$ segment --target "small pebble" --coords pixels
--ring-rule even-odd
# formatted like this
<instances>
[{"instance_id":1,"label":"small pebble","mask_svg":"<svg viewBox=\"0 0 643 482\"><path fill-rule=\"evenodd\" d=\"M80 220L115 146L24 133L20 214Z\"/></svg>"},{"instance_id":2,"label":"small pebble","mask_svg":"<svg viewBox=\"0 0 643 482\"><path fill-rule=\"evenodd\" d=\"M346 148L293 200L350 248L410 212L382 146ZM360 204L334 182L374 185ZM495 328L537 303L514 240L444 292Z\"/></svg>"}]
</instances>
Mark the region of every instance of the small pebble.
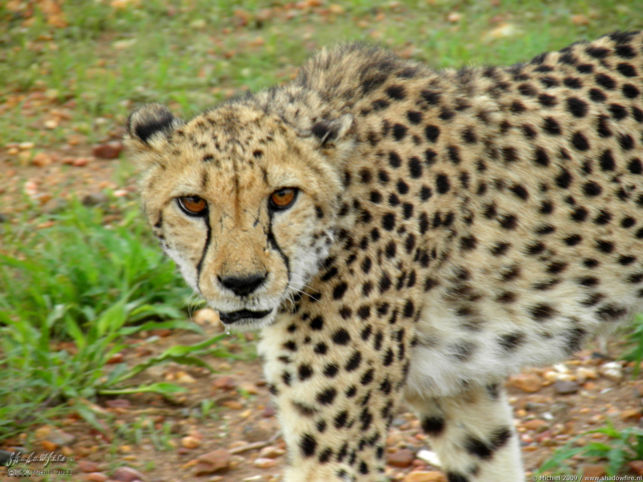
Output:
<instances>
[{"instance_id":1,"label":"small pebble","mask_svg":"<svg viewBox=\"0 0 643 482\"><path fill-rule=\"evenodd\" d=\"M554 389L557 394L564 395L577 393L580 387L576 382L572 381L562 380L558 380L553 385Z\"/></svg>"},{"instance_id":2,"label":"small pebble","mask_svg":"<svg viewBox=\"0 0 643 482\"><path fill-rule=\"evenodd\" d=\"M263 469L271 468L276 466L278 461L274 460L276 459L259 457L253 461L253 465L256 467Z\"/></svg>"}]
</instances>

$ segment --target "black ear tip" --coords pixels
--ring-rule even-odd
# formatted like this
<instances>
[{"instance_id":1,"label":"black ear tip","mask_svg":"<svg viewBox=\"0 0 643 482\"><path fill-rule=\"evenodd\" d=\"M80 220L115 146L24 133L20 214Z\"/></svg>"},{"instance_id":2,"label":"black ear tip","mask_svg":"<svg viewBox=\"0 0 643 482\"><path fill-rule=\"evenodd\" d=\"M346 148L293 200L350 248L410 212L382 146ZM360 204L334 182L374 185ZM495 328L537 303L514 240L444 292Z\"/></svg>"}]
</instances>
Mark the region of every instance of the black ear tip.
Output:
<instances>
[{"instance_id":1,"label":"black ear tip","mask_svg":"<svg viewBox=\"0 0 643 482\"><path fill-rule=\"evenodd\" d=\"M159 132L164 132L170 130L175 123L175 118L169 110L164 106L157 104L152 104L141 107L130 114L127 125L129 135L134 138L137 138L146 144L150 137Z\"/></svg>"},{"instance_id":2,"label":"black ear tip","mask_svg":"<svg viewBox=\"0 0 643 482\"><path fill-rule=\"evenodd\" d=\"M353 125L353 116L349 114L345 114L336 119L330 120L321 120L317 122L312 126L311 131L312 134L319 139L321 145L323 146L329 143L340 139L346 135Z\"/></svg>"}]
</instances>

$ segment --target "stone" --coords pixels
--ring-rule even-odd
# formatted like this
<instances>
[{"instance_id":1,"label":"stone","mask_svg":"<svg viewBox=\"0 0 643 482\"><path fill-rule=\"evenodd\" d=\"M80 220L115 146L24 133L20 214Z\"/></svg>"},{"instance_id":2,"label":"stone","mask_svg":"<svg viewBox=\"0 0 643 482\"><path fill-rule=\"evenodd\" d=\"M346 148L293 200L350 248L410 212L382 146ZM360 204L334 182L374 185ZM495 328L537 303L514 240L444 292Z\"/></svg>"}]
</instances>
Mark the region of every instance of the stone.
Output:
<instances>
[{"instance_id":1,"label":"stone","mask_svg":"<svg viewBox=\"0 0 643 482\"><path fill-rule=\"evenodd\" d=\"M403 478L403 482L447 482L446 477L441 472L437 471L414 471L409 473Z\"/></svg>"},{"instance_id":2,"label":"stone","mask_svg":"<svg viewBox=\"0 0 643 482\"><path fill-rule=\"evenodd\" d=\"M204 454L198 457L195 472L196 476L211 474L228 470L230 466L231 456L227 450L223 449L218 449Z\"/></svg>"},{"instance_id":3,"label":"stone","mask_svg":"<svg viewBox=\"0 0 643 482\"><path fill-rule=\"evenodd\" d=\"M576 382L572 381L562 380L557 380L553 385L554 389L557 394L564 395L577 393L580 387Z\"/></svg>"},{"instance_id":4,"label":"stone","mask_svg":"<svg viewBox=\"0 0 643 482\"><path fill-rule=\"evenodd\" d=\"M643 475L643 460L637 460L633 461L629 461L628 465L632 471L636 473L638 475Z\"/></svg>"},{"instance_id":5,"label":"stone","mask_svg":"<svg viewBox=\"0 0 643 482\"><path fill-rule=\"evenodd\" d=\"M525 392L530 393L534 393L538 391L542 388L543 384L542 380L539 376L534 373L523 373L510 377L508 384L513 387L517 388Z\"/></svg>"},{"instance_id":6,"label":"stone","mask_svg":"<svg viewBox=\"0 0 643 482\"><path fill-rule=\"evenodd\" d=\"M276 458L285 454L286 452L284 449L276 446L267 446L260 450L259 457L264 458Z\"/></svg>"},{"instance_id":7,"label":"stone","mask_svg":"<svg viewBox=\"0 0 643 482\"><path fill-rule=\"evenodd\" d=\"M415 458L414 452L408 449L399 449L392 452L387 455L387 464L391 466L402 468L409 467L412 463Z\"/></svg>"},{"instance_id":8,"label":"stone","mask_svg":"<svg viewBox=\"0 0 643 482\"><path fill-rule=\"evenodd\" d=\"M94 472L98 472L100 471L100 467L98 463L93 461L85 460L80 460L79 462L78 460L77 468L82 472L89 473Z\"/></svg>"},{"instance_id":9,"label":"stone","mask_svg":"<svg viewBox=\"0 0 643 482\"><path fill-rule=\"evenodd\" d=\"M189 435L184 437L181 440L181 444L184 448L191 449L199 447L201 445L201 441L198 437L190 436Z\"/></svg>"},{"instance_id":10,"label":"stone","mask_svg":"<svg viewBox=\"0 0 643 482\"><path fill-rule=\"evenodd\" d=\"M601 365L598 370L601 375L610 380L616 382L622 380L623 376L622 366L620 362L612 361L613 362L608 362Z\"/></svg>"},{"instance_id":11,"label":"stone","mask_svg":"<svg viewBox=\"0 0 643 482\"><path fill-rule=\"evenodd\" d=\"M604 465L596 464L588 464L583 466L583 480L587 479L592 480L597 480L601 477L605 476L607 473L606 469Z\"/></svg>"},{"instance_id":12,"label":"stone","mask_svg":"<svg viewBox=\"0 0 643 482\"><path fill-rule=\"evenodd\" d=\"M624 421L638 421L641 417L641 409L627 409L621 412L621 419Z\"/></svg>"},{"instance_id":13,"label":"stone","mask_svg":"<svg viewBox=\"0 0 643 482\"><path fill-rule=\"evenodd\" d=\"M576 381L581 384L585 383L585 381L589 380L593 380L598 378L598 374L597 370L593 367L579 367L576 371Z\"/></svg>"},{"instance_id":14,"label":"stone","mask_svg":"<svg viewBox=\"0 0 643 482\"><path fill-rule=\"evenodd\" d=\"M213 383L214 388L220 390L232 390L236 388L237 384L233 377L229 376L223 376L217 378Z\"/></svg>"},{"instance_id":15,"label":"stone","mask_svg":"<svg viewBox=\"0 0 643 482\"><path fill-rule=\"evenodd\" d=\"M542 430L543 428L548 426L549 424L545 420L539 419L534 419L526 421L521 425L524 427L529 430L538 431Z\"/></svg>"},{"instance_id":16,"label":"stone","mask_svg":"<svg viewBox=\"0 0 643 482\"><path fill-rule=\"evenodd\" d=\"M248 442L256 442L268 440L274 435L277 427L267 419L262 419L257 421L246 424L242 430L243 438Z\"/></svg>"},{"instance_id":17,"label":"stone","mask_svg":"<svg viewBox=\"0 0 643 482\"><path fill-rule=\"evenodd\" d=\"M277 465L277 461L275 459L269 458L259 457L253 461L253 465L258 468L264 469L271 468L275 467Z\"/></svg>"},{"instance_id":18,"label":"stone","mask_svg":"<svg viewBox=\"0 0 643 482\"><path fill-rule=\"evenodd\" d=\"M123 144L119 141L114 141L106 143L95 146L92 150L92 154L96 157L102 159L116 159L120 154L123 149Z\"/></svg>"},{"instance_id":19,"label":"stone","mask_svg":"<svg viewBox=\"0 0 643 482\"><path fill-rule=\"evenodd\" d=\"M200 325L204 325L221 326L220 318L218 312L210 308L204 308L199 310L194 313L193 318L194 322Z\"/></svg>"},{"instance_id":20,"label":"stone","mask_svg":"<svg viewBox=\"0 0 643 482\"><path fill-rule=\"evenodd\" d=\"M93 472L89 473L84 474L84 480L92 482L104 482L108 480L109 480L108 476L101 472Z\"/></svg>"},{"instance_id":21,"label":"stone","mask_svg":"<svg viewBox=\"0 0 643 482\"><path fill-rule=\"evenodd\" d=\"M144 475L137 470L127 466L123 466L115 470L110 479L121 482L127 482L144 481L145 479Z\"/></svg>"}]
</instances>

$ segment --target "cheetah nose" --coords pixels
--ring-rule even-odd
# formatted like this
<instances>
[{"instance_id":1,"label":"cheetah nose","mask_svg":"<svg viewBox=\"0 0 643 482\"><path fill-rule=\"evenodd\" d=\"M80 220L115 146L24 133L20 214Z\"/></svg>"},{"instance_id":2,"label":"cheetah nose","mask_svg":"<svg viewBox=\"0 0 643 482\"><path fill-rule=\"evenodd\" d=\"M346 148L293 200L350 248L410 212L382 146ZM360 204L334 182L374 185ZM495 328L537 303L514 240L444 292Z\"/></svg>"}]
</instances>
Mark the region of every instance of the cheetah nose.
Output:
<instances>
[{"instance_id":1,"label":"cheetah nose","mask_svg":"<svg viewBox=\"0 0 643 482\"><path fill-rule=\"evenodd\" d=\"M240 276L226 276L222 277L217 275L219 282L226 288L232 291L238 296L245 296L253 292L261 285L262 285L267 277L267 273L255 273L250 275Z\"/></svg>"}]
</instances>

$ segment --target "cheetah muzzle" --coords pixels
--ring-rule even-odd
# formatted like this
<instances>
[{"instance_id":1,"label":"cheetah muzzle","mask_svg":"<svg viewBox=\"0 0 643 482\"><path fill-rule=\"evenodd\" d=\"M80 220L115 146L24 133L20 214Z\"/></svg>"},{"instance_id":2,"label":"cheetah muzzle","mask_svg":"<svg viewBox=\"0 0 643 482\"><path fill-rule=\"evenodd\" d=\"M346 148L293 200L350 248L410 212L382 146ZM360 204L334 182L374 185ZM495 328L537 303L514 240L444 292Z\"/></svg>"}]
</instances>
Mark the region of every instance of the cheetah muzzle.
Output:
<instances>
[{"instance_id":1,"label":"cheetah muzzle","mask_svg":"<svg viewBox=\"0 0 643 482\"><path fill-rule=\"evenodd\" d=\"M521 65L436 71L376 48L353 44L324 50L307 62L292 83L226 102L184 123L163 106L152 104L135 111L128 121L129 142L143 168L141 187L144 210L163 249L177 264L187 282L216 309L227 326L262 329L259 349L290 453L286 481L384 480L386 432L402 399L413 406L450 482L524 480L517 438L503 384L505 377L525 366L551 363L571 355L590 335L642 309L643 294L643 33L617 33L541 55Z\"/></svg>"}]
</instances>

